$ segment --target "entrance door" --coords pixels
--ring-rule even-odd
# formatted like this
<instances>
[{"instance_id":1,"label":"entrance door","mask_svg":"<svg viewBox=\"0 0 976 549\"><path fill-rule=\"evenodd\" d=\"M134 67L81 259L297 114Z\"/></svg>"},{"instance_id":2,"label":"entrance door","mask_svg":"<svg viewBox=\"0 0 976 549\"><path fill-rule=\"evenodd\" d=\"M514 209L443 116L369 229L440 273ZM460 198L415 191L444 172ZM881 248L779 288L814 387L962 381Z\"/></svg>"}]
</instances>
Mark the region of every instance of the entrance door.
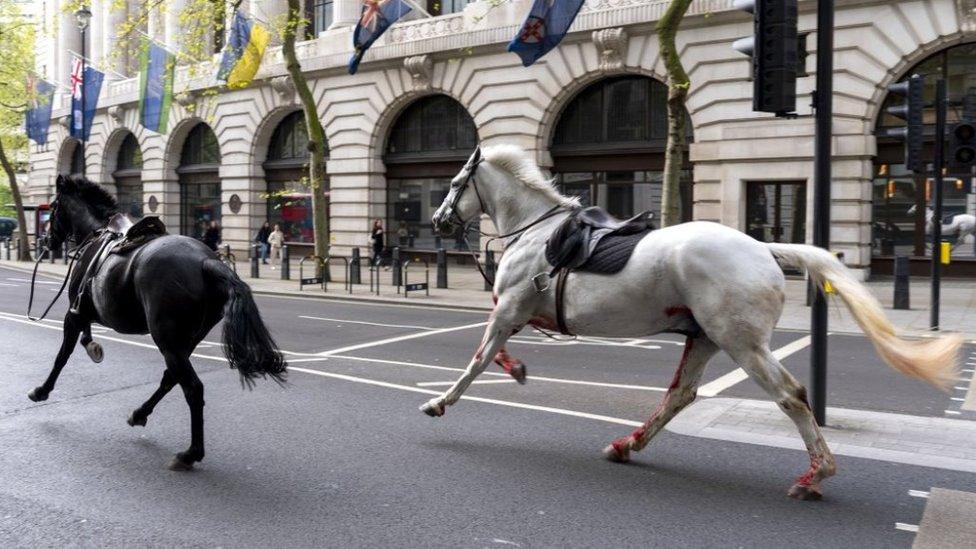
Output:
<instances>
[{"instance_id":1,"label":"entrance door","mask_svg":"<svg viewBox=\"0 0 976 549\"><path fill-rule=\"evenodd\" d=\"M762 242L805 243L806 215L806 182L747 182L746 187L747 194L746 233Z\"/></svg>"}]
</instances>

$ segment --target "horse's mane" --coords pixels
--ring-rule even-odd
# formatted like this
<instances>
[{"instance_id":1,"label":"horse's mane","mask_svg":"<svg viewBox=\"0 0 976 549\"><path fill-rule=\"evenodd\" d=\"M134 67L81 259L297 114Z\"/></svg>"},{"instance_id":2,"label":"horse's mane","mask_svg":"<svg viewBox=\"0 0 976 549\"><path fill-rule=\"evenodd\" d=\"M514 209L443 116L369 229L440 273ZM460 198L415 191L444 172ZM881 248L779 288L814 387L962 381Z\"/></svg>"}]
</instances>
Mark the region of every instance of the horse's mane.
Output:
<instances>
[{"instance_id":1,"label":"horse's mane","mask_svg":"<svg viewBox=\"0 0 976 549\"><path fill-rule=\"evenodd\" d=\"M100 220L107 220L119 211L115 198L99 185L79 176L59 176L58 180L60 193L77 197L91 209L93 215Z\"/></svg>"},{"instance_id":2,"label":"horse's mane","mask_svg":"<svg viewBox=\"0 0 976 549\"><path fill-rule=\"evenodd\" d=\"M546 179L537 165L523 149L517 146L505 144L483 147L482 152L485 160L498 167L507 171L519 182L528 188L539 192L552 199L561 205L572 208L580 207L579 197L567 197L558 192L554 185L552 180Z\"/></svg>"}]
</instances>

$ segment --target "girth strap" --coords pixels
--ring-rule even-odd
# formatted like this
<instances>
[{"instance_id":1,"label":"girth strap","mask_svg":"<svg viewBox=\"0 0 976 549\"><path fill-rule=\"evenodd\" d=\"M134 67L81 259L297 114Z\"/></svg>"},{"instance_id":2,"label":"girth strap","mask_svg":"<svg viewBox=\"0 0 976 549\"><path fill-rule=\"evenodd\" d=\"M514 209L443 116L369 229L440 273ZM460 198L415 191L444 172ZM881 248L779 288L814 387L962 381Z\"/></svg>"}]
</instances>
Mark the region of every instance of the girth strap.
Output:
<instances>
[{"instance_id":1,"label":"girth strap","mask_svg":"<svg viewBox=\"0 0 976 549\"><path fill-rule=\"evenodd\" d=\"M569 330L566 324L565 317L565 300L564 296L566 283L570 270L566 268L562 268L557 272L555 292L556 318L557 326L560 332L565 335L574 335Z\"/></svg>"}]
</instances>

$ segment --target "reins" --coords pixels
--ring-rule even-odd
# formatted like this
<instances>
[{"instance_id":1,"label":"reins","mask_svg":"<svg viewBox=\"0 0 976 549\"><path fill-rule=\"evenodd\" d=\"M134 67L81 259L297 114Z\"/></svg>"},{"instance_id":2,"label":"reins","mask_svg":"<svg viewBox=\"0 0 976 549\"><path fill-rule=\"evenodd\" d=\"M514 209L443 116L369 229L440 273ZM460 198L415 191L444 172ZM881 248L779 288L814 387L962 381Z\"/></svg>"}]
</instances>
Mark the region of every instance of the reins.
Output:
<instances>
[{"instance_id":1,"label":"reins","mask_svg":"<svg viewBox=\"0 0 976 549\"><path fill-rule=\"evenodd\" d=\"M78 258L90 242L97 232L90 234L73 252L66 274L56 295L49 304L40 317L35 318L31 314L35 291L36 279L39 266L48 253L54 253L49 247L45 246L35 262L35 265L32 273L27 311L26 316L30 321L37 322L44 320L63 293L69 281L76 262Z\"/></svg>"}]
</instances>

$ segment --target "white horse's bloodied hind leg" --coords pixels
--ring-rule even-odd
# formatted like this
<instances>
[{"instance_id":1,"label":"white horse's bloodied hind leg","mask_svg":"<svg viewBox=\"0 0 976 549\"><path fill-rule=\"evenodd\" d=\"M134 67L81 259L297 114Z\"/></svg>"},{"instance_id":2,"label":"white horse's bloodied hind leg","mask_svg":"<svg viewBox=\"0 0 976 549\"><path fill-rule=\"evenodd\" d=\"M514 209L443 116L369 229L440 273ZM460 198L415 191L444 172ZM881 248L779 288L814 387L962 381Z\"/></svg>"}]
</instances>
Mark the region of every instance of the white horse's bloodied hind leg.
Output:
<instances>
[{"instance_id":1,"label":"white horse's bloodied hind leg","mask_svg":"<svg viewBox=\"0 0 976 549\"><path fill-rule=\"evenodd\" d=\"M749 351L732 354L735 360L776 402L783 411L796 425L803 439L810 457L810 468L798 478L788 493L792 497L803 500L821 499L822 494L820 482L836 473L836 463L816 422L807 400L806 391L772 354L767 347L759 351Z\"/></svg>"},{"instance_id":2,"label":"white horse's bloodied hind leg","mask_svg":"<svg viewBox=\"0 0 976 549\"><path fill-rule=\"evenodd\" d=\"M684 351L679 365L664 399L649 419L630 435L616 439L604 449L604 454L607 459L617 462L628 462L631 450L641 451L650 441L670 420L695 399L699 382L709 359L718 351L718 347L704 335L686 338Z\"/></svg>"}]
</instances>

